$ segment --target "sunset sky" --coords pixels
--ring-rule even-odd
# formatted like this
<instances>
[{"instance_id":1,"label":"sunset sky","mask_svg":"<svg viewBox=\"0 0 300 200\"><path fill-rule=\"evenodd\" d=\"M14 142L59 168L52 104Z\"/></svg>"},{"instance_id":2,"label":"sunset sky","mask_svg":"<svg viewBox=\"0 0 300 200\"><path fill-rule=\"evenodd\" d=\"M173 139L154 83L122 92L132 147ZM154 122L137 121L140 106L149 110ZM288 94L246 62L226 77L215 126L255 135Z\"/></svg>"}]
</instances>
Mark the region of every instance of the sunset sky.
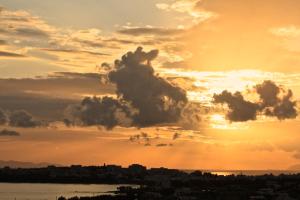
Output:
<instances>
[{"instance_id":1,"label":"sunset sky","mask_svg":"<svg viewBox=\"0 0 300 200\"><path fill-rule=\"evenodd\" d=\"M90 165L115 164L126 166L133 163L139 163L151 167L166 167L186 169L250 170L285 169L300 169L300 120L298 116L300 93L300 1L294 0L74 0L0 0L0 160L12 160L38 163L45 162L65 165L76 164Z\"/></svg>"}]
</instances>

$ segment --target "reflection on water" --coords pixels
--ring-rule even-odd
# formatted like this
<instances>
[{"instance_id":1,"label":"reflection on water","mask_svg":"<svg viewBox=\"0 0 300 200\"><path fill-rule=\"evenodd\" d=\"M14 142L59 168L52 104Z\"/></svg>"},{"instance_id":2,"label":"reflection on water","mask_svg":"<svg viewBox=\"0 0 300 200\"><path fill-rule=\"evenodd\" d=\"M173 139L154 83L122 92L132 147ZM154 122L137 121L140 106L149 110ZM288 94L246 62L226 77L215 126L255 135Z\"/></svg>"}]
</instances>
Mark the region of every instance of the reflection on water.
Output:
<instances>
[{"instance_id":1,"label":"reflection on water","mask_svg":"<svg viewBox=\"0 0 300 200\"><path fill-rule=\"evenodd\" d=\"M242 170L240 171L206 171L208 172L212 173L211 174L227 176L232 175L241 175L256 176L268 174L272 174L276 176L282 174L296 174L300 172L300 171L284 170Z\"/></svg>"},{"instance_id":2,"label":"reflection on water","mask_svg":"<svg viewBox=\"0 0 300 200\"><path fill-rule=\"evenodd\" d=\"M98 185L90 184L92 185L72 184L26 184L4 183L0 183L0 199L3 200L55 200L61 196L67 197L80 196L93 196L113 191L116 191L118 187L124 185Z\"/></svg>"},{"instance_id":3,"label":"reflection on water","mask_svg":"<svg viewBox=\"0 0 300 200\"><path fill-rule=\"evenodd\" d=\"M201 171L203 173L210 173L216 175L222 176L237 175L257 176L264 175L268 174L267 175L271 174L275 176L277 176L283 174L296 174L300 173L300 170L208 170L206 169L204 170L201 169L197 171ZM196 170L183 170L184 172L191 173L195 171Z\"/></svg>"}]
</instances>

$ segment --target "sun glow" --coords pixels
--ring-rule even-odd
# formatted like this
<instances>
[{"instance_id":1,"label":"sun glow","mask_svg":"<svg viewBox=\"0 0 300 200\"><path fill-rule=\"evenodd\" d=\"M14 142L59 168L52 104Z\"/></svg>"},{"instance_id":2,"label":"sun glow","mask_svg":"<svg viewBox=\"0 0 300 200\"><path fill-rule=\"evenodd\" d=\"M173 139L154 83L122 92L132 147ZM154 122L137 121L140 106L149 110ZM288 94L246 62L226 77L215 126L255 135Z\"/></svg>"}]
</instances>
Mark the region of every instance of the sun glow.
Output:
<instances>
[{"instance_id":1,"label":"sun glow","mask_svg":"<svg viewBox=\"0 0 300 200\"><path fill-rule=\"evenodd\" d=\"M297 89L292 87L298 86L289 83L295 83L299 82L298 78L300 74L292 74L265 72L257 70L245 70L225 71L213 72L191 71L186 71L175 69L168 69L160 72L163 76L172 77L178 77L185 78L190 81L193 87L187 90L189 100L196 102L200 102L207 105L211 105L212 96L217 93L221 93L222 91L227 90L231 92L241 91L245 91L253 86L262 82L265 80L276 80L280 84L290 87L297 93Z\"/></svg>"},{"instance_id":2,"label":"sun glow","mask_svg":"<svg viewBox=\"0 0 300 200\"><path fill-rule=\"evenodd\" d=\"M239 129L246 129L249 127L244 124L240 123L235 123L229 122L226 118L224 114L213 114L209 116L210 122L210 126L214 129L234 130Z\"/></svg>"}]
</instances>

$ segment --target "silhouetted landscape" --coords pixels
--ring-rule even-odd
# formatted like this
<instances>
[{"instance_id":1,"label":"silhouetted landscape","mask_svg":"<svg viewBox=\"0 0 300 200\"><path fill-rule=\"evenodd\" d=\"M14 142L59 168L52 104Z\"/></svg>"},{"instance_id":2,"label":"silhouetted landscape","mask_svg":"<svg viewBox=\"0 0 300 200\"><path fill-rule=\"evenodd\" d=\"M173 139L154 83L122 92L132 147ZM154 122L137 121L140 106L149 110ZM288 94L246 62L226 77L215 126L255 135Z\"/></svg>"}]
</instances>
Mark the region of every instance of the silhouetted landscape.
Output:
<instances>
[{"instance_id":1,"label":"silhouetted landscape","mask_svg":"<svg viewBox=\"0 0 300 200\"><path fill-rule=\"evenodd\" d=\"M115 165L91 166L85 166L75 165L68 167L60 167L50 166L43 168L33 168L29 169L15 168L15 169L7 167L0 169L0 182L25 183L68 183L101 184L127 184L138 185L139 187L122 186L112 195L102 195L90 197L75 197L67 199L69 200L105 200L109 199L120 200L131 200L135 199L150 200L181 199L202 199L209 200L226 199L230 200L239 199L300 199L300 174L292 174L286 175L282 174L277 176L270 174L257 176L237 175L230 175L226 176L220 175L215 175L207 172L195 171L188 173L180 170L163 168L152 168L148 169L142 165L134 164L126 168ZM67 200L63 196L58 200Z\"/></svg>"}]
</instances>

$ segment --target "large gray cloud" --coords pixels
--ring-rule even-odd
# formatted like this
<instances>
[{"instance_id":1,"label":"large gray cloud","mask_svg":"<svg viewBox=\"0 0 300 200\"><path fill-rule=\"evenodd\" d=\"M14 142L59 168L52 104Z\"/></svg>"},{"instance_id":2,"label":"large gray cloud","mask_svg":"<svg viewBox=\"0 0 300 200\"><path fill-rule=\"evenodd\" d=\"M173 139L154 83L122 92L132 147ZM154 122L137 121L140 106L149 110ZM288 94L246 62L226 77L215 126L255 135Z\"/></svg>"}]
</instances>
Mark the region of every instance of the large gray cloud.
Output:
<instances>
[{"instance_id":1,"label":"large gray cloud","mask_svg":"<svg viewBox=\"0 0 300 200\"><path fill-rule=\"evenodd\" d=\"M251 102L244 99L243 95L239 91L233 94L227 91L224 91L220 94L215 94L213 98L215 103L227 104L229 108L229 112L227 114L227 118L231 121L242 121L255 120L258 113L260 113L267 116L276 117L280 120L295 118L298 116L296 105L297 107L297 101L292 100L293 94L291 90L286 91L281 87L277 85L273 82L269 80L265 80L262 84L259 84L254 87L254 91L259 95L259 101L255 102Z\"/></svg>"},{"instance_id":2,"label":"large gray cloud","mask_svg":"<svg viewBox=\"0 0 300 200\"><path fill-rule=\"evenodd\" d=\"M117 99L113 99L107 97L100 99L95 98L91 99L84 99L81 105L78 105L77 110L77 115L76 119L81 119L81 123L84 125L102 125L108 128L118 125L122 125L121 121L125 122L132 122L132 126L142 127L151 126L159 124L172 123L176 123L181 117L182 112L187 104L187 99L185 91L180 88L173 85L164 79L156 75L150 62L158 56L158 50L153 50L149 52L144 52L140 46L135 52L129 52L122 57L121 60L116 60L114 66L111 71L108 72L108 81L116 85L116 89ZM108 69L107 64L104 64L105 68Z\"/></svg>"},{"instance_id":3,"label":"large gray cloud","mask_svg":"<svg viewBox=\"0 0 300 200\"><path fill-rule=\"evenodd\" d=\"M187 99L185 91L178 87L172 85L164 79L156 75L151 65L151 61L156 58L158 54L158 50L153 50L149 52L144 52L140 46L135 52L129 52L123 56L121 60L115 60L115 69L108 74L109 79L111 82L116 84L117 90L117 94L120 99L130 103L135 108L140 112L134 117L134 123L138 126L149 126L161 123L168 123L177 122L181 115L182 110L187 103Z\"/></svg>"}]
</instances>

